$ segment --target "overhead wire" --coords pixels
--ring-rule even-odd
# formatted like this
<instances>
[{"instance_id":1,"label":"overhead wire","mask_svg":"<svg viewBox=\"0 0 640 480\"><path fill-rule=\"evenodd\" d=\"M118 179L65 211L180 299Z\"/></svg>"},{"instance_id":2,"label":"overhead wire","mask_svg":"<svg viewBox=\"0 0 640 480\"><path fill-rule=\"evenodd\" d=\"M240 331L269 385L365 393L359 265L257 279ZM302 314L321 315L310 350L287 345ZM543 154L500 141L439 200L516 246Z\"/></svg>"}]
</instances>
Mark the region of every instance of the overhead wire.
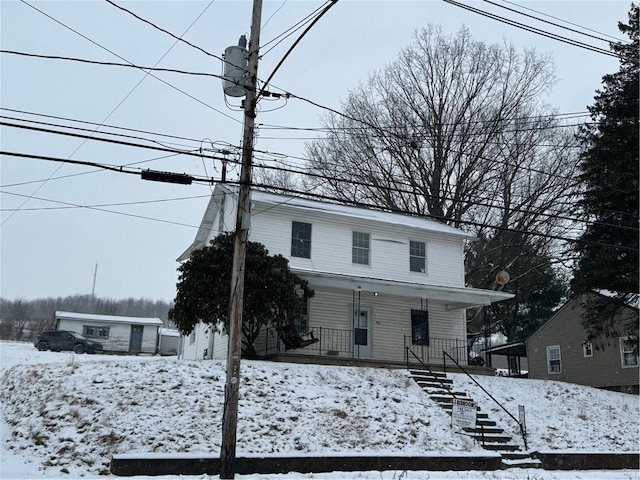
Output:
<instances>
[{"instance_id":1,"label":"overhead wire","mask_svg":"<svg viewBox=\"0 0 640 480\"><path fill-rule=\"evenodd\" d=\"M43 201L72 206L79 208L83 208L108 213L129 217L157 222L179 226L197 229L199 228L199 226L178 222L146 216L106 209L99 207L88 206L67 202L43 198L24 195L26 197L32 198L39 201ZM20 196L20 194L10 193L12 195L16 195ZM1 193L5 194L8 192L3 192Z\"/></svg>"},{"instance_id":2,"label":"overhead wire","mask_svg":"<svg viewBox=\"0 0 640 480\"><path fill-rule=\"evenodd\" d=\"M131 63L122 63L102 61L73 57L53 55L48 55L0 49L0 53L5 54L43 59L70 61L80 63L108 66L112 66L130 68L141 70L145 72L154 72L176 73L185 75L211 77L219 79L225 78L221 75L205 72L196 72L176 69L157 67L151 67L138 65Z\"/></svg>"},{"instance_id":3,"label":"overhead wire","mask_svg":"<svg viewBox=\"0 0 640 480\"><path fill-rule=\"evenodd\" d=\"M168 35L175 39L176 41L181 42L205 54L206 55L221 61L224 62L223 58L215 54L209 52L199 46L192 43L188 41L183 38L184 34L179 37L167 30L144 18L130 10L117 4L111 0L104 0L109 4L129 14L139 20ZM209 3L209 7L213 2L213 1ZM200 18L201 14L198 18Z\"/></svg>"},{"instance_id":4,"label":"overhead wire","mask_svg":"<svg viewBox=\"0 0 640 480\"><path fill-rule=\"evenodd\" d=\"M619 58L623 58L621 55L602 48L591 45L556 34L512 20L500 16L453 0L443 0L444 2L500 22L555 40L574 46L595 52L600 54Z\"/></svg>"},{"instance_id":5,"label":"overhead wire","mask_svg":"<svg viewBox=\"0 0 640 480\"><path fill-rule=\"evenodd\" d=\"M584 32L549 21L538 17L534 15L528 14L506 6L502 5L490 0L483 0L484 2L526 17L560 28L585 36L598 40L603 42L610 43L611 41L601 37Z\"/></svg>"},{"instance_id":6,"label":"overhead wire","mask_svg":"<svg viewBox=\"0 0 640 480\"><path fill-rule=\"evenodd\" d=\"M593 29L574 23L568 21L548 14L531 8L523 4L518 4L514 2L507 0L501 0L503 3L510 4L535 13L569 24L597 34L608 37L613 40L617 42L621 42L626 43L626 40L622 40L618 38L602 32L597 31Z\"/></svg>"}]
</instances>

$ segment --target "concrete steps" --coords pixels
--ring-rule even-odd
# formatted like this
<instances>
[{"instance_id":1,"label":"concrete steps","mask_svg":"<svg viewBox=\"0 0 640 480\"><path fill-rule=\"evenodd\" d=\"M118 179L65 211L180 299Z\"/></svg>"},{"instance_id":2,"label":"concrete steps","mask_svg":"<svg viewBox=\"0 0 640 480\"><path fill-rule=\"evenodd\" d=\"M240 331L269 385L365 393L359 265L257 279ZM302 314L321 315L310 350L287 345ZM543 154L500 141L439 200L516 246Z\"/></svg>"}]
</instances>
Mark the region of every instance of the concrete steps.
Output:
<instances>
[{"instance_id":1,"label":"concrete steps","mask_svg":"<svg viewBox=\"0 0 640 480\"><path fill-rule=\"evenodd\" d=\"M466 392L454 390L453 381L443 373L429 370L421 370L411 369L410 373L412 377L425 393L451 416L454 398L461 398L467 400L472 400ZM464 429L466 434L474 438L484 449L498 452L511 453L520 450L520 446L512 442L512 437L504 433L494 420L490 419L487 413L481 411L481 407L477 406L476 429ZM515 462L515 458L508 460Z\"/></svg>"}]
</instances>

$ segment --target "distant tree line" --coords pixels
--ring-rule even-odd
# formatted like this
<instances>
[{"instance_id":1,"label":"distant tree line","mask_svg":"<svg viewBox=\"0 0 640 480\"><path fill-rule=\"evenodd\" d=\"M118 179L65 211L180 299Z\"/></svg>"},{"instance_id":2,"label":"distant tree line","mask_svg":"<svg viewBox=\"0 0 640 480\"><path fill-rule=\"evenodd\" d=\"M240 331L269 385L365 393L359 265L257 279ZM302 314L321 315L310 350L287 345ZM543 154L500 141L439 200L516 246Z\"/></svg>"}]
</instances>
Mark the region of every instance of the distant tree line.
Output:
<instances>
[{"instance_id":1,"label":"distant tree line","mask_svg":"<svg viewBox=\"0 0 640 480\"><path fill-rule=\"evenodd\" d=\"M54 327L54 316L56 311L65 311L103 315L114 315L158 318L162 320L164 325L168 327L172 326L168 319L168 313L173 304L169 302L142 298L138 299L131 298L118 300L106 298L98 298L91 295L71 295L73 296L27 300L23 299L9 300L0 297L0 339L7 340L14 340L31 341L42 331Z\"/></svg>"}]
</instances>

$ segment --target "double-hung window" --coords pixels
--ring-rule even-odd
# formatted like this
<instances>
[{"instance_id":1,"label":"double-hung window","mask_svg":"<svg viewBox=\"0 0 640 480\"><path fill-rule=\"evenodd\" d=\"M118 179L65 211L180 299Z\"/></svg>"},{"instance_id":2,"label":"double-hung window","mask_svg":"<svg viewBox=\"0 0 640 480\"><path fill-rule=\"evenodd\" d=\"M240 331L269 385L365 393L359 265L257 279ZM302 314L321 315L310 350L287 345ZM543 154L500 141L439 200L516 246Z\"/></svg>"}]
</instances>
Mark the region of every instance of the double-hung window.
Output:
<instances>
[{"instance_id":1,"label":"double-hung window","mask_svg":"<svg viewBox=\"0 0 640 480\"><path fill-rule=\"evenodd\" d=\"M311 224L302 222L292 221L291 253L291 257L311 258Z\"/></svg>"},{"instance_id":2,"label":"double-hung window","mask_svg":"<svg viewBox=\"0 0 640 480\"><path fill-rule=\"evenodd\" d=\"M559 345L552 346L547 346L546 350L547 352L547 357L548 373L553 374L560 373L562 372L561 357L561 351Z\"/></svg>"},{"instance_id":3,"label":"double-hung window","mask_svg":"<svg viewBox=\"0 0 640 480\"><path fill-rule=\"evenodd\" d=\"M412 309L411 312L412 344L415 345L420 345L429 346L429 335L428 312L429 311Z\"/></svg>"},{"instance_id":4,"label":"double-hung window","mask_svg":"<svg viewBox=\"0 0 640 480\"><path fill-rule=\"evenodd\" d=\"M630 337L620 337L619 341L620 343L620 349L622 366L623 368L634 367L638 366L638 357L636 353L633 345L629 338Z\"/></svg>"},{"instance_id":5,"label":"double-hung window","mask_svg":"<svg viewBox=\"0 0 640 480\"><path fill-rule=\"evenodd\" d=\"M362 232L355 232L354 230L352 238L352 263L356 264L369 265L370 261L370 234Z\"/></svg>"},{"instance_id":6,"label":"double-hung window","mask_svg":"<svg viewBox=\"0 0 640 480\"><path fill-rule=\"evenodd\" d=\"M410 272L417 272L426 273L426 243L418 241L410 241Z\"/></svg>"}]
</instances>

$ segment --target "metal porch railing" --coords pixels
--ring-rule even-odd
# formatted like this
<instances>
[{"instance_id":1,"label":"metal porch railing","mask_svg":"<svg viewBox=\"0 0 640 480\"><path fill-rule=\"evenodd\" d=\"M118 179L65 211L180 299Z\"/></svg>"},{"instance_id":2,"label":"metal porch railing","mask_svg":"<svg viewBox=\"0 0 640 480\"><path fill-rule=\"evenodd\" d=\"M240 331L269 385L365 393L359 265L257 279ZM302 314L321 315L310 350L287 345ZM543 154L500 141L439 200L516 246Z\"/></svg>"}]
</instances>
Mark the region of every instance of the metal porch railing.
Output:
<instances>
[{"instance_id":1,"label":"metal porch railing","mask_svg":"<svg viewBox=\"0 0 640 480\"><path fill-rule=\"evenodd\" d=\"M354 344L353 331L351 330L322 327L313 327L301 335L303 335L313 332L314 337L319 341L308 346L298 350L299 353L307 353L311 355L321 355L349 357L354 357ZM256 339L255 346L258 356L263 357L268 357L276 354L285 352L285 347L275 327L269 327L262 330Z\"/></svg>"}]
</instances>

